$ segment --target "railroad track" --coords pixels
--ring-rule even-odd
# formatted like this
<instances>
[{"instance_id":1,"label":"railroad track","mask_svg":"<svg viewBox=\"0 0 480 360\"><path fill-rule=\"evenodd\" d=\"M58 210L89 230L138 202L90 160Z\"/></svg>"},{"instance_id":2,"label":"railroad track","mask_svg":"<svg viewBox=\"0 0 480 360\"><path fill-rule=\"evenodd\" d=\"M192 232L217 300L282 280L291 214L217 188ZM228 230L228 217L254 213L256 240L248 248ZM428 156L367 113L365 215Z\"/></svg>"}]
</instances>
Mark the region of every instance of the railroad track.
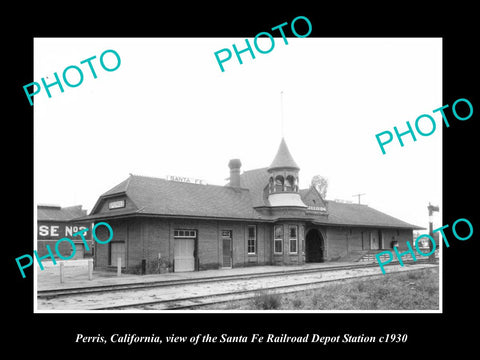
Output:
<instances>
[{"instance_id":1,"label":"railroad track","mask_svg":"<svg viewBox=\"0 0 480 360\"><path fill-rule=\"evenodd\" d=\"M38 300L40 309L111 310L170 310L193 309L207 305L252 298L257 294L266 291L270 293L284 293L300 291L319 287L326 283L347 281L355 279L381 277L386 276L377 272L372 273L370 268L375 268L376 264L357 264L359 265L337 266L327 268L301 269L235 276L226 276L193 280L180 280L137 284L97 286L95 290L81 288L75 292L62 290L62 292L44 292ZM387 274L409 271L414 271L429 267L438 266L432 264L422 265L417 262L418 266L407 268L389 269ZM353 269L353 274L347 271Z\"/></svg>"},{"instance_id":2,"label":"railroad track","mask_svg":"<svg viewBox=\"0 0 480 360\"><path fill-rule=\"evenodd\" d=\"M283 285L271 286L267 288L248 290L240 290L232 291L210 295L190 296L168 300L160 300L137 302L131 304L127 304L99 307L91 310L191 310L208 305L218 304L233 301L246 300L254 297L258 294L264 292L278 294L282 294L314 289L328 283L348 281L367 278L380 278L385 275L376 273L370 274L346 276L340 278L309 281L302 283L298 283L294 285ZM403 273L425 269L425 267L419 267L408 270L396 271L391 271L387 274Z\"/></svg>"},{"instance_id":3,"label":"railroad track","mask_svg":"<svg viewBox=\"0 0 480 360\"><path fill-rule=\"evenodd\" d=\"M339 266L334 266L322 268L298 269L283 271L276 271L254 274L229 275L191 279L162 280L156 281L148 281L137 283L119 284L99 285L84 287L62 289L40 290L37 291L37 299L50 299L65 296L69 296L85 294L119 291L128 291L138 289L144 289L160 287L173 286L202 283L237 280L254 279L279 275L285 275L304 274L320 272L328 272L342 270L350 270L366 268L378 267L377 263L368 263L364 264ZM386 266L398 264L393 262ZM422 263L426 262L418 261L415 263Z\"/></svg>"}]
</instances>

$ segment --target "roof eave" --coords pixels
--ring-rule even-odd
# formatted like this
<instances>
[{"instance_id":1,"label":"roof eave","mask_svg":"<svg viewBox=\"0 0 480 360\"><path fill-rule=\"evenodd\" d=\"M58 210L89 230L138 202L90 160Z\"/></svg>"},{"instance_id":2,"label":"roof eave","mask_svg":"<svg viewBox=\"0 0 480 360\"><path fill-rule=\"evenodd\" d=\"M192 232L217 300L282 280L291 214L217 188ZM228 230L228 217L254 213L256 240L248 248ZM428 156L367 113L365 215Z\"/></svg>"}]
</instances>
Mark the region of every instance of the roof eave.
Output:
<instances>
[{"instance_id":1,"label":"roof eave","mask_svg":"<svg viewBox=\"0 0 480 360\"><path fill-rule=\"evenodd\" d=\"M313 224L317 225L337 227L349 227L372 228L395 229L404 229L419 230L423 230L427 228L425 228L414 225L396 225L374 224L363 224L341 223L332 223L320 221L312 221Z\"/></svg>"},{"instance_id":2,"label":"roof eave","mask_svg":"<svg viewBox=\"0 0 480 360\"><path fill-rule=\"evenodd\" d=\"M163 214L147 213L131 212L133 213L111 214L105 214L105 213L86 216L80 220L100 220L117 219L131 217L153 217L157 218L180 219L207 220L215 220L236 221L240 221L271 222L271 220L260 217L256 218L252 217L247 218L247 217L242 218L232 217L203 216L187 215L173 215Z\"/></svg>"}]
</instances>

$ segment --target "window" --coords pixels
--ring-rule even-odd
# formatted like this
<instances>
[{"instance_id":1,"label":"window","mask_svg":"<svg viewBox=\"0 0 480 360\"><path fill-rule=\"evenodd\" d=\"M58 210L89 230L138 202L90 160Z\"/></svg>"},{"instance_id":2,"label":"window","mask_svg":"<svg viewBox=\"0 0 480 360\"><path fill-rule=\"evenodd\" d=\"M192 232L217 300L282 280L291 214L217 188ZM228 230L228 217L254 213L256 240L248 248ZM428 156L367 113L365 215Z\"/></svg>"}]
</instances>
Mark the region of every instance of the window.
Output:
<instances>
[{"instance_id":1,"label":"window","mask_svg":"<svg viewBox=\"0 0 480 360\"><path fill-rule=\"evenodd\" d=\"M285 184L286 188L286 191L296 191L294 190L295 184L295 178L293 176L289 175L290 176L287 176Z\"/></svg>"},{"instance_id":2,"label":"window","mask_svg":"<svg viewBox=\"0 0 480 360\"><path fill-rule=\"evenodd\" d=\"M125 257L125 242L110 242L110 265L113 266L117 266L118 257L119 258L121 258L121 266L124 267L126 266Z\"/></svg>"},{"instance_id":3,"label":"window","mask_svg":"<svg viewBox=\"0 0 480 360\"><path fill-rule=\"evenodd\" d=\"M277 254L281 254L283 251L283 226L281 225L276 225L274 231L274 253Z\"/></svg>"},{"instance_id":4,"label":"window","mask_svg":"<svg viewBox=\"0 0 480 360\"><path fill-rule=\"evenodd\" d=\"M252 226L248 226L248 233L247 248L248 254L255 254L256 252L256 226L254 225L250 225Z\"/></svg>"},{"instance_id":5,"label":"window","mask_svg":"<svg viewBox=\"0 0 480 360\"><path fill-rule=\"evenodd\" d=\"M289 245L290 249L289 252L295 254L297 253L298 235L297 226L290 226L289 229Z\"/></svg>"},{"instance_id":6,"label":"window","mask_svg":"<svg viewBox=\"0 0 480 360\"><path fill-rule=\"evenodd\" d=\"M195 238L196 236L196 230L174 230L174 237L177 238Z\"/></svg>"},{"instance_id":7,"label":"window","mask_svg":"<svg viewBox=\"0 0 480 360\"><path fill-rule=\"evenodd\" d=\"M275 191L277 192L281 192L285 189L283 189L284 185L284 180L283 176L278 175L275 179Z\"/></svg>"}]
</instances>

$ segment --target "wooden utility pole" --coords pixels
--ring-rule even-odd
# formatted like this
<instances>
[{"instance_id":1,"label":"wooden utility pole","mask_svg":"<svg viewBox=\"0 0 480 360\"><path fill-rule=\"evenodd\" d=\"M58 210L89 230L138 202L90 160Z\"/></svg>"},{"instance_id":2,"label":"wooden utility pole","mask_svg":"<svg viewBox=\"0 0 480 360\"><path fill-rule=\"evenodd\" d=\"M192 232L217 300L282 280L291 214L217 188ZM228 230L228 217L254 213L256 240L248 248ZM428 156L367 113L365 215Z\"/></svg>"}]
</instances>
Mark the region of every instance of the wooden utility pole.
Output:
<instances>
[{"instance_id":1,"label":"wooden utility pole","mask_svg":"<svg viewBox=\"0 0 480 360\"><path fill-rule=\"evenodd\" d=\"M353 197L357 196L358 198L358 204L361 204L361 196L363 195L367 195L364 193L360 193L362 194L356 194L351 196Z\"/></svg>"}]
</instances>

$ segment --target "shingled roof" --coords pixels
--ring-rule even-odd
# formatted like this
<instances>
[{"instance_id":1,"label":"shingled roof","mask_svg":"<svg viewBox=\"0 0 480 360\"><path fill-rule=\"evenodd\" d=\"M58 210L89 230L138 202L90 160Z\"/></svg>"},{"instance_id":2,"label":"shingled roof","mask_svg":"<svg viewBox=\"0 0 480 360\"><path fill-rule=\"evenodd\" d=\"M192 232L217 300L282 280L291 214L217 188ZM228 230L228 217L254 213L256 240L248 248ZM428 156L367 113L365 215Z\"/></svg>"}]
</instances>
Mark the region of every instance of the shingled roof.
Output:
<instances>
[{"instance_id":1,"label":"shingled roof","mask_svg":"<svg viewBox=\"0 0 480 360\"><path fill-rule=\"evenodd\" d=\"M172 181L158 178L135 175L130 175L130 177L118 185L103 194L94 207L91 215L95 215L103 198L121 194L125 194L136 207L132 210L121 210L111 214L146 214L172 216L207 217L242 219L255 219L260 216L253 207L248 189L240 189L227 186L207 185L201 185L189 183Z\"/></svg>"},{"instance_id":2,"label":"shingled roof","mask_svg":"<svg viewBox=\"0 0 480 360\"><path fill-rule=\"evenodd\" d=\"M269 168L269 170L280 168L288 168L295 169L299 170L300 169L294 160L288 148L284 138L282 138L279 148L275 157Z\"/></svg>"},{"instance_id":3,"label":"shingled roof","mask_svg":"<svg viewBox=\"0 0 480 360\"><path fill-rule=\"evenodd\" d=\"M69 221L76 218L81 217L86 215L86 210L82 210L82 205L78 205L67 207L62 207L58 205L37 205L37 221Z\"/></svg>"},{"instance_id":4,"label":"shingled roof","mask_svg":"<svg viewBox=\"0 0 480 360\"><path fill-rule=\"evenodd\" d=\"M254 207L269 205L265 202L264 195L264 190L268 183L269 177L268 168L262 168L246 171L240 175L242 187L249 190L253 208Z\"/></svg>"},{"instance_id":5,"label":"shingled roof","mask_svg":"<svg viewBox=\"0 0 480 360\"><path fill-rule=\"evenodd\" d=\"M424 229L422 228L408 223L386 214L366 205L345 203L330 201L326 201L328 210L328 220L323 222L327 224L336 225L365 226L401 228Z\"/></svg>"},{"instance_id":6,"label":"shingled roof","mask_svg":"<svg viewBox=\"0 0 480 360\"><path fill-rule=\"evenodd\" d=\"M264 215L254 208L269 206L264 197L264 191L269 175L266 167L244 172L241 176L242 189L229 186L203 185L172 181L159 178L133 175L101 195L88 218L103 218L122 215L167 216L267 221L275 221L277 217ZM349 204L326 200L328 216L308 214L298 217L319 224L338 226L366 226L417 229L422 229L374 209L366 205ZM115 210L107 213L101 211L102 203L117 196L126 196L133 205L127 208ZM302 196L306 193L308 189L299 191Z\"/></svg>"}]
</instances>

